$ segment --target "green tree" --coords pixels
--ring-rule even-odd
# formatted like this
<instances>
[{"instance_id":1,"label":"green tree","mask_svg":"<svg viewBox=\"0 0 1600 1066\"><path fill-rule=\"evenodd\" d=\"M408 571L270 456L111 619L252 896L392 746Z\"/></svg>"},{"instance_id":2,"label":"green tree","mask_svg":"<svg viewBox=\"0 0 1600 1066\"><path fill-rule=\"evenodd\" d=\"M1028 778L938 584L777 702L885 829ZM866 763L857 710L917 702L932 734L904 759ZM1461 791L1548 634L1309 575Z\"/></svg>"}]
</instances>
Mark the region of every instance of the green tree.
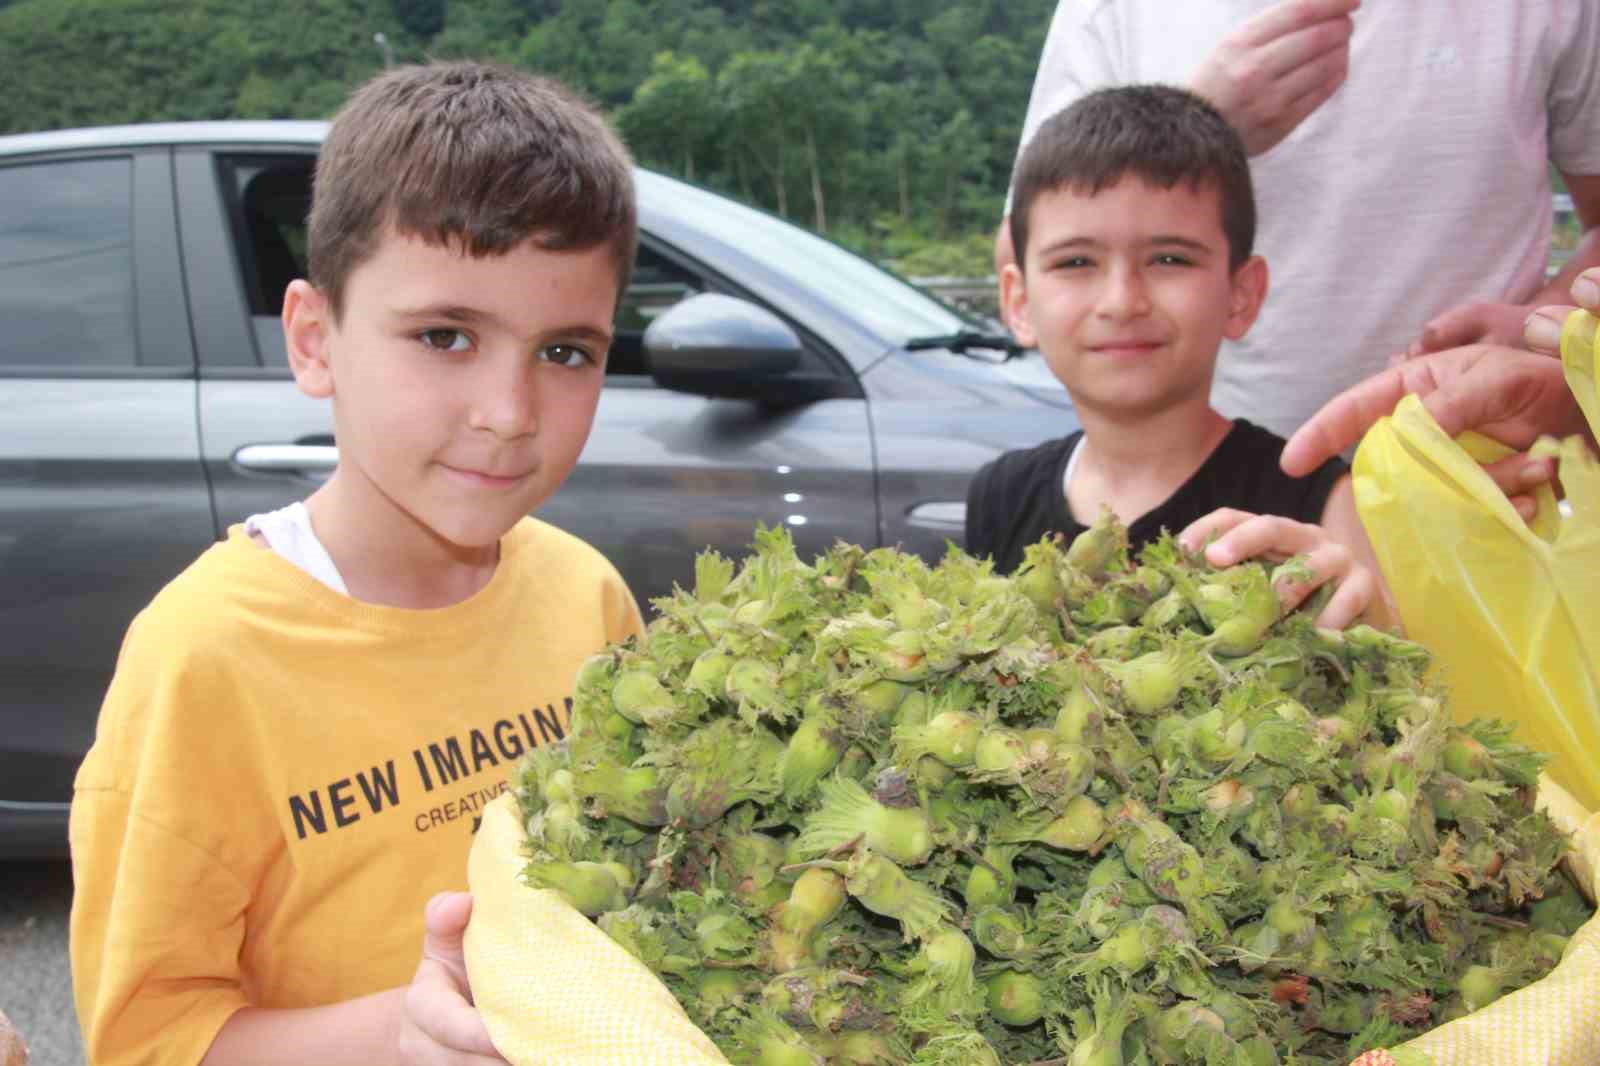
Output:
<instances>
[{"instance_id":1,"label":"green tree","mask_svg":"<svg viewBox=\"0 0 1600 1066\"><path fill-rule=\"evenodd\" d=\"M0 131L120 122L247 117L325 117L384 62L372 34L382 30L398 61L459 57L494 59L557 76L608 108L640 160L806 221L864 251L919 265L964 261L997 224L1037 59L1055 0L0 0L0 68L7 70L7 92L0 95Z\"/></svg>"},{"instance_id":2,"label":"green tree","mask_svg":"<svg viewBox=\"0 0 1600 1066\"><path fill-rule=\"evenodd\" d=\"M480 59L512 64L517 61L521 43L535 19L526 0L473 0L469 3L457 0L447 6L444 27L428 44L428 55L442 59Z\"/></svg>"},{"instance_id":3,"label":"green tree","mask_svg":"<svg viewBox=\"0 0 1600 1066\"><path fill-rule=\"evenodd\" d=\"M841 157L858 129L858 113L851 105L859 89L855 76L828 41L807 41L787 58L781 82L789 95L790 119L804 147L816 231L826 233L828 228L823 172L825 162Z\"/></svg>"},{"instance_id":4,"label":"green tree","mask_svg":"<svg viewBox=\"0 0 1600 1066\"><path fill-rule=\"evenodd\" d=\"M696 161L713 150L713 137L722 122L722 113L714 80L698 58L682 58L669 50L654 57L651 75L640 86L629 103L617 115L617 126L638 157L652 163L680 164L683 175L692 181L696 179Z\"/></svg>"},{"instance_id":5,"label":"green tree","mask_svg":"<svg viewBox=\"0 0 1600 1066\"><path fill-rule=\"evenodd\" d=\"M752 163L764 174L772 189L772 202L780 215L787 217L792 132L790 118L791 89L789 64L783 55L772 52L744 52L734 56L719 74L719 90L725 103L741 190L747 199L751 198L751 184L746 168Z\"/></svg>"},{"instance_id":6,"label":"green tree","mask_svg":"<svg viewBox=\"0 0 1600 1066\"><path fill-rule=\"evenodd\" d=\"M417 38L431 38L442 30L446 21L446 0L391 0L392 9L399 24L407 33Z\"/></svg>"}]
</instances>

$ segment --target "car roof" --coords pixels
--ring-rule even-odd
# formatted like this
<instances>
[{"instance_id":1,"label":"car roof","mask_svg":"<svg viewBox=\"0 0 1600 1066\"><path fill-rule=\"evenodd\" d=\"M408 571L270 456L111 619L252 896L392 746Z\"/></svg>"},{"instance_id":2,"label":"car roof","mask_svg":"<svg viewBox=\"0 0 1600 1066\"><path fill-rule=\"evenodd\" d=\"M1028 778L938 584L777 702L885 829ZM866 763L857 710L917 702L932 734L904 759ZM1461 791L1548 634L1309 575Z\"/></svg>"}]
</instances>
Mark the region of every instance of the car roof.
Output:
<instances>
[{"instance_id":1,"label":"car roof","mask_svg":"<svg viewBox=\"0 0 1600 1066\"><path fill-rule=\"evenodd\" d=\"M635 172L641 227L707 258L706 265L776 306L792 308L798 300L810 306L809 325L860 370L896 343L842 303L818 298L806 282L751 250L724 240L705 224L706 214L726 210L760 213L785 226L792 225L756 209L739 205L719 193L637 166ZM302 146L315 151L325 138L331 124L327 121L274 119L147 123L68 129L0 136L0 159L86 151L182 146ZM685 212L690 205L699 205L699 211Z\"/></svg>"},{"instance_id":2,"label":"car roof","mask_svg":"<svg viewBox=\"0 0 1600 1066\"><path fill-rule=\"evenodd\" d=\"M302 143L311 146L320 144L329 128L329 122L294 120L228 120L224 121L152 123L68 129L0 136L0 156L69 150L142 147L158 145L277 142Z\"/></svg>"}]
</instances>

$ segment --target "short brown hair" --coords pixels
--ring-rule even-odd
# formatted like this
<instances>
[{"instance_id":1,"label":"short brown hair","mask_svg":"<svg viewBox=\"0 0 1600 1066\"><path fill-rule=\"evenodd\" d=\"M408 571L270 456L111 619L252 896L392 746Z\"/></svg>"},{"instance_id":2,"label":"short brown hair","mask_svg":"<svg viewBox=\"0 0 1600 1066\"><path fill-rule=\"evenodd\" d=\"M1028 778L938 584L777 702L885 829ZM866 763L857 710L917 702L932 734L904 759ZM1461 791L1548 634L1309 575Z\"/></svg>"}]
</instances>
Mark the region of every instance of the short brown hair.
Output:
<instances>
[{"instance_id":1,"label":"short brown hair","mask_svg":"<svg viewBox=\"0 0 1600 1066\"><path fill-rule=\"evenodd\" d=\"M1256 210L1247 153L1239 135L1210 103L1186 90L1164 85L1134 85L1103 89L1086 95L1042 124L1021 155L1014 176L1010 227L1018 268L1024 264L1031 206L1043 192L1065 188L1095 195L1131 174L1159 188L1172 188L1182 182L1197 190L1210 186L1218 188L1223 232L1229 241L1230 267L1236 269L1251 257L1256 227Z\"/></svg>"},{"instance_id":2,"label":"short brown hair","mask_svg":"<svg viewBox=\"0 0 1600 1066\"><path fill-rule=\"evenodd\" d=\"M472 257L500 255L531 239L549 250L586 249L609 243L616 253L620 291L631 271L637 243L637 217L630 155L596 109L556 81L509 68L468 62L399 67L379 75L357 90L335 117L317 160L308 230L309 279L326 294L336 316L342 311L342 296L351 273L373 254L386 228L441 245L457 240Z\"/></svg>"}]
</instances>

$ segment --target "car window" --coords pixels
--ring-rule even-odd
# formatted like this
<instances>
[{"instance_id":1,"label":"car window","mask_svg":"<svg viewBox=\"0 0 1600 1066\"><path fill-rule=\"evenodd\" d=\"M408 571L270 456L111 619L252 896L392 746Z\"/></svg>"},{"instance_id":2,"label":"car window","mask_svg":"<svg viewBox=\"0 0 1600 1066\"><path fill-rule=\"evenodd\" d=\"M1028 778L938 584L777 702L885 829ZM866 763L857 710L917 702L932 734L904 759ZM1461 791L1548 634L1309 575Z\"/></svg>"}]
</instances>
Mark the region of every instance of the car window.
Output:
<instances>
[{"instance_id":1,"label":"car window","mask_svg":"<svg viewBox=\"0 0 1600 1066\"><path fill-rule=\"evenodd\" d=\"M132 160L126 156L18 165L0 168L0 369L49 371L69 368L138 366L132 266Z\"/></svg>"},{"instance_id":2,"label":"car window","mask_svg":"<svg viewBox=\"0 0 1600 1066\"><path fill-rule=\"evenodd\" d=\"M287 358L281 324L282 297L290 281L305 276L307 222L315 157L309 154L273 155L243 154L219 158L223 188L228 198L238 268L250 310L258 358L262 365L287 372Z\"/></svg>"},{"instance_id":3,"label":"car window","mask_svg":"<svg viewBox=\"0 0 1600 1066\"><path fill-rule=\"evenodd\" d=\"M285 288L294 279L305 275L307 218L309 212L314 158L306 155L281 158L248 156L223 159L223 166L231 176L235 235L241 253L239 258L252 315L280 316Z\"/></svg>"},{"instance_id":4,"label":"car window","mask_svg":"<svg viewBox=\"0 0 1600 1066\"><path fill-rule=\"evenodd\" d=\"M308 156L275 157L239 156L222 159L233 210L233 221L240 268L264 361L272 365L287 366L279 321L284 290L292 279L305 276L306 235L314 160ZM638 376L650 373L642 347L642 334L652 319L682 299L705 288L700 278L647 246L640 247L631 279L619 302L615 325L615 338L607 366L608 376Z\"/></svg>"},{"instance_id":5,"label":"car window","mask_svg":"<svg viewBox=\"0 0 1600 1066\"><path fill-rule=\"evenodd\" d=\"M686 297L702 291L705 287L700 277L670 260L647 245L640 245L629 283L620 297L614 324L614 338L607 362L607 377L648 375L650 371L642 343L643 333L653 319Z\"/></svg>"},{"instance_id":6,"label":"car window","mask_svg":"<svg viewBox=\"0 0 1600 1066\"><path fill-rule=\"evenodd\" d=\"M756 209L696 187L652 174L642 186L667 210L727 244L788 274L795 282L841 306L852 308L859 320L896 344L920 336L948 334L973 325L955 310L870 261L807 230Z\"/></svg>"}]
</instances>

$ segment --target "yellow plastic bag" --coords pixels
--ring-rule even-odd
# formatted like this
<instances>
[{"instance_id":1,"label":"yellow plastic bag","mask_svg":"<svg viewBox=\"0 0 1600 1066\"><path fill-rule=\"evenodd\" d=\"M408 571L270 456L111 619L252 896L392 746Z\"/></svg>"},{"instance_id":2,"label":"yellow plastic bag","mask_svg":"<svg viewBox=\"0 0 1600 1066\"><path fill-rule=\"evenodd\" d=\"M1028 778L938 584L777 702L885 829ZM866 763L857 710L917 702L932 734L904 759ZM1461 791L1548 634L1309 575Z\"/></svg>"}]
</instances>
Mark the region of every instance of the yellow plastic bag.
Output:
<instances>
[{"instance_id":1,"label":"yellow plastic bag","mask_svg":"<svg viewBox=\"0 0 1600 1066\"><path fill-rule=\"evenodd\" d=\"M1479 464L1510 453L1495 442L1467 433L1458 442L1446 436L1416 396L1410 396L1365 436L1354 458L1354 491L1358 509L1410 637L1430 647L1458 718L1495 717L1517 723L1519 740L1553 756L1545 771L1590 810L1600 808L1600 623L1591 612L1600 611L1600 466L1578 440L1551 445L1572 512L1563 519L1548 488L1541 492L1539 515L1526 524ZM1588 327L1569 324L1563 349L1568 381L1594 426L1600 413L1592 340L1594 319L1584 314Z\"/></svg>"},{"instance_id":2,"label":"yellow plastic bag","mask_svg":"<svg viewBox=\"0 0 1600 1066\"><path fill-rule=\"evenodd\" d=\"M514 795L506 793L487 806L470 854L468 876L475 903L463 945L474 998L498 1050L515 1066L724 1066L725 1059L651 971L552 891L529 888L521 881L525 837Z\"/></svg>"}]
</instances>

